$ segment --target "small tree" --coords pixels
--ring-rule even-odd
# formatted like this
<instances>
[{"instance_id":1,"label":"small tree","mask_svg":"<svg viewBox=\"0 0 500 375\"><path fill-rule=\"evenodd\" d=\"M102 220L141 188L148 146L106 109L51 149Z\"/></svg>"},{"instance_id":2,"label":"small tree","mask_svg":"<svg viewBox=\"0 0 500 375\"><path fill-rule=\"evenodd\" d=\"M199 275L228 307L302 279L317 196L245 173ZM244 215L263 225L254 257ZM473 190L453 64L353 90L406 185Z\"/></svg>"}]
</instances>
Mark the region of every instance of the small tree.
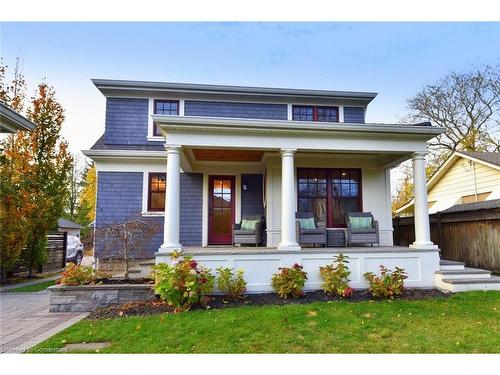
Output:
<instances>
[{"instance_id":1,"label":"small tree","mask_svg":"<svg viewBox=\"0 0 500 375\"><path fill-rule=\"evenodd\" d=\"M149 242L154 235L158 233L160 227L158 224L139 218L134 218L124 222L108 224L100 228L95 230L95 237L96 241L106 254L111 255L116 255L124 261L124 278L128 280L129 272L130 260L137 258L144 254L144 245Z\"/></svg>"}]
</instances>

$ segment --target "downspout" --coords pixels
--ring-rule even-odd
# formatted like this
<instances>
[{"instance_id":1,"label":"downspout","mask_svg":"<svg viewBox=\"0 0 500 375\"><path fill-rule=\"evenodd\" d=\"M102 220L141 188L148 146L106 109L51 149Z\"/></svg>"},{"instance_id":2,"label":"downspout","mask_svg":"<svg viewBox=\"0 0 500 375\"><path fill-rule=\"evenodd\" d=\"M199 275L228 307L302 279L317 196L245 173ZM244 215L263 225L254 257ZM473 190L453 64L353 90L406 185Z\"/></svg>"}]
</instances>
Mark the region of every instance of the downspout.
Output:
<instances>
[{"instance_id":1,"label":"downspout","mask_svg":"<svg viewBox=\"0 0 500 375\"><path fill-rule=\"evenodd\" d=\"M472 163L473 177L474 189L475 201L477 204L478 200L477 185L476 172L475 167L475 163L473 160Z\"/></svg>"}]
</instances>

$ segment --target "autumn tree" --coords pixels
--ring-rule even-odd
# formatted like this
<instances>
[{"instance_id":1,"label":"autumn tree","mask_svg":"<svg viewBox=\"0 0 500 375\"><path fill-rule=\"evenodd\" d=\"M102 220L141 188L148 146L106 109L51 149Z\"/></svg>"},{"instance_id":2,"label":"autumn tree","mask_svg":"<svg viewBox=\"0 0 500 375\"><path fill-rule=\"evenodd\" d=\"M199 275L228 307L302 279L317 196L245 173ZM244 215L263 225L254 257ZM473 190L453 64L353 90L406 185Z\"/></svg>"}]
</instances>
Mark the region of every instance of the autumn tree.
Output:
<instances>
[{"instance_id":1,"label":"autumn tree","mask_svg":"<svg viewBox=\"0 0 500 375\"><path fill-rule=\"evenodd\" d=\"M89 223L95 220L96 195L97 185L95 164L92 162L86 169L84 173L83 182L83 187L81 193L79 197L79 214L83 220Z\"/></svg>"},{"instance_id":2,"label":"autumn tree","mask_svg":"<svg viewBox=\"0 0 500 375\"><path fill-rule=\"evenodd\" d=\"M85 224L85 222L81 222L82 216L85 216L80 214L80 197L85 183L84 179L84 175L85 171L83 171L81 159L77 153L72 156L73 161L71 166L69 178L69 192L65 210L65 215L69 220L74 221L80 224Z\"/></svg>"},{"instance_id":3,"label":"autumn tree","mask_svg":"<svg viewBox=\"0 0 500 375\"><path fill-rule=\"evenodd\" d=\"M68 194L68 180L72 162L72 158L68 150L68 144L60 136L61 127L64 120L64 111L61 105L57 102L54 89L45 83L41 83L29 103L26 115L36 126L31 132L19 132L8 136L2 143L3 152L2 159L2 181L7 187L7 193L1 192L2 217L7 215L6 207L13 212L16 208L7 206L13 201L8 192L16 188L17 181L24 181L19 186L22 191L23 202L15 202L16 207L24 209L22 220L25 239L21 256L30 270L43 264L46 258L46 235L49 230L57 227L57 220L61 217ZM23 110L26 84L17 64L12 82L8 84L5 81L6 66L1 65L0 95L2 101L19 111ZM2 223L2 231L13 232L14 224L5 219Z\"/></svg>"}]
</instances>

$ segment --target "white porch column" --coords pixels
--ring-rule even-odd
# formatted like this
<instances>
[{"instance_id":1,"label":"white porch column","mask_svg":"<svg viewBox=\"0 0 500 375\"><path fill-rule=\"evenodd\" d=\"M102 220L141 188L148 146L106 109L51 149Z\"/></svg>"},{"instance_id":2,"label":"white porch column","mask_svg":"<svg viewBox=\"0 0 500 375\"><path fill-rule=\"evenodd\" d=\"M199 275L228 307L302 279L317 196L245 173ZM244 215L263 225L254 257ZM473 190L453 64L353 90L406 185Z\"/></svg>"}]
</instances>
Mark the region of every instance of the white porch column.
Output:
<instances>
[{"instance_id":1,"label":"white porch column","mask_svg":"<svg viewBox=\"0 0 500 375\"><path fill-rule=\"evenodd\" d=\"M414 214L415 236L415 242L409 246L418 249L434 249L438 247L430 240L430 227L428 209L428 205L426 181L425 160L426 152L417 152L413 154L414 196Z\"/></svg>"},{"instance_id":2,"label":"white porch column","mask_svg":"<svg viewBox=\"0 0 500 375\"><path fill-rule=\"evenodd\" d=\"M296 243L295 215L294 202L295 189L294 168L294 157L295 149L281 149L282 163L282 179L281 196L282 200L281 209L281 241L277 248L280 250L300 250L300 246Z\"/></svg>"},{"instance_id":3,"label":"white porch column","mask_svg":"<svg viewBox=\"0 0 500 375\"><path fill-rule=\"evenodd\" d=\"M173 250L181 250L182 246L179 241L180 203L180 146L176 145L166 145L167 157L166 191L164 225L164 241L158 252L170 252Z\"/></svg>"}]
</instances>

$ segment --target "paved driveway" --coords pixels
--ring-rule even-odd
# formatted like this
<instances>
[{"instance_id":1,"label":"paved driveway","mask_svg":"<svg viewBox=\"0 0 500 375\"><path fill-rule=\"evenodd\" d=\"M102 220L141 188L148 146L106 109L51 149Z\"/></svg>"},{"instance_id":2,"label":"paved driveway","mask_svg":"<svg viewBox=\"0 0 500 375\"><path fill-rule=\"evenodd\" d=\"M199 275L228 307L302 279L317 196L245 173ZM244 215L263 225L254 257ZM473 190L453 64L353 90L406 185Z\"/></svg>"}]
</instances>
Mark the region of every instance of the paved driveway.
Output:
<instances>
[{"instance_id":1,"label":"paved driveway","mask_svg":"<svg viewBox=\"0 0 500 375\"><path fill-rule=\"evenodd\" d=\"M20 353L43 341L49 337L83 319L88 313L48 313L49 301L49 296L47 291L33 293L0 293L0 352Z\"/></svg>"}]
</instances>

